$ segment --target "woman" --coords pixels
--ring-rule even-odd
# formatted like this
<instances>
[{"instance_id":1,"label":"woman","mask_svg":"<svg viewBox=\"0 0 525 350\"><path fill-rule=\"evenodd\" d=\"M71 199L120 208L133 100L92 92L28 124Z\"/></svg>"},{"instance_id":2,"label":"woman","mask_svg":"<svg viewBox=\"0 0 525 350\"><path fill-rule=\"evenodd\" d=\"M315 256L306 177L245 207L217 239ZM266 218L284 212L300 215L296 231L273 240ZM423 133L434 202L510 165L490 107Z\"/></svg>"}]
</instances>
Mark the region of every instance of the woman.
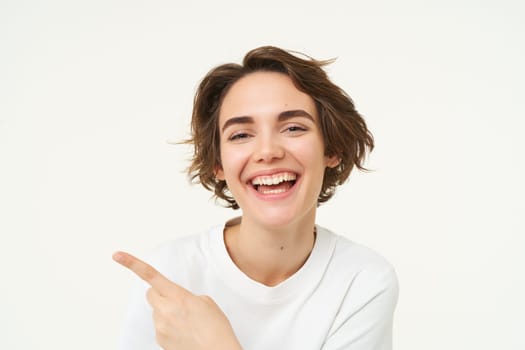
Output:
<instances>
[{"instance_id":1,"label":"woman","mask_svg":"<svg viewBox=\"0 0 525 350\"><path fill-rule=\"evenodd\" d=\"M189 169L190 176L234 209L241 208L243 215L197 235L186 237L164 245L152 255L149 265L126 253L115 252L114 259L134 272L146 282L143 289L139 290L130 308L121 345L122 349L242 349L391 349L393 313L397 299L397 278L391 265L375 253L315 224L317 206L332 197L335 187L345 182L354 166L362 170L366 152L373 148L373 138L348 95L329 80L322 67L331 62L299 57L276 47L262 47L248 52L242 65L226 64L211 70L201 83L195 96L190 143L194 144L194 156Z\"/></svg>"}]
</instances>

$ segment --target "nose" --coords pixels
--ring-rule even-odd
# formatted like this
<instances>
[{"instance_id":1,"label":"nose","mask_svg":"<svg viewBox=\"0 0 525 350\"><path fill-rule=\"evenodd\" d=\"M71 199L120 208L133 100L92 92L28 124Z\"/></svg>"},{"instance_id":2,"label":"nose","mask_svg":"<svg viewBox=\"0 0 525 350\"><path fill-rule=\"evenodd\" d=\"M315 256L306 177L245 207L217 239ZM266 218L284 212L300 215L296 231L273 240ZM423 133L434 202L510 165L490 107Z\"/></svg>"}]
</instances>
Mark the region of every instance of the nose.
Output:
<instances>
[{"instance_id":1,"label":"nose","mask_svg":"<svg viewBox=\"0 0 525 350\"><path fill-rule=\"evenodd\" d=\"M275 160L281 159L284 157L285 153L284 149L280 143L278 139L272 136L267 136L259 135L258 139L255 145L255 149L253 153L253 160L257 162L271 162Z\"/></svg>"}]
</instances>

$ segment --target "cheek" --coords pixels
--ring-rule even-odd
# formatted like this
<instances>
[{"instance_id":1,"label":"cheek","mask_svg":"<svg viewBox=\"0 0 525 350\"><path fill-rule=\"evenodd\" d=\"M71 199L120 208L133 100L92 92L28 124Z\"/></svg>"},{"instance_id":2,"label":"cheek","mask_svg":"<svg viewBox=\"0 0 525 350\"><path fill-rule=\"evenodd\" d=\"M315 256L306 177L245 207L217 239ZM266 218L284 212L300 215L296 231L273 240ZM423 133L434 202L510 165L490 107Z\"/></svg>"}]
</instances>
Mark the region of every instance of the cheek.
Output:
<instances>
[{"instance_id":1,"label":"cheek","mask_svg":"<svg viewBox=\"0 0 525 350\"><path fill-rule=\"evenodd\" d=\"M327 164L327 159L324 154L324 149L323 145L319 142L314 142L312 143L304 144L300 147L296 147L294 151L295 158L300 161L307 172L311 180L312 181L320 186L321 186L324 176L325 171Z\"/></svg>"},{"instance_id":2,"label":"cheek","mask_svg":"<svg viewBox=\"0 0 525 350\"><path fill-rule=\"evenodd\" d=\"M241 147L228 147L227 145L221 147L221 152L220 154L221 158L221 162L222 168L226 178L228 178L233 173L238 172L245 162L247 158L247 152Z\"/></svg>"},{"instance_id":3,"label":"cheek","mask_svg":"<svg viewBox=\"0 0 525 350\"><path fill-rule=\"evenodd\" d=\"M295 156L303 161L303 163L308 164L313 166L315 165L324 167L325 159L324 153L324 149L322 143L317 140L304 140L308 142L297 143L293 145L289 148ZM323 163L323 165L320 164Z\"/></svg>"}]
</instances>

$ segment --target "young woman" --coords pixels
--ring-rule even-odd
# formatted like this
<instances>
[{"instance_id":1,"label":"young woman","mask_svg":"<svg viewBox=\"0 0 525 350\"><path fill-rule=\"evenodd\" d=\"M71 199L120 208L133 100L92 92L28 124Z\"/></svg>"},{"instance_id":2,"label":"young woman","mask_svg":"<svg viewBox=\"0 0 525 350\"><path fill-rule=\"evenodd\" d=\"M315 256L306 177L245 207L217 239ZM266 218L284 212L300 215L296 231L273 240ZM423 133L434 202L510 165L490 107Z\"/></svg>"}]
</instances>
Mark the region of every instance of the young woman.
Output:
<instances>
[{"instance_id":1,"label":"young woman","mask_svg":"<svg viewBox=\"0 0 525 350\"><path fill-rule=\"evenodd\" d=\"M146 282L137 292L129 311L120 349L258 349L353 349L391 349L393 316L398 290L395 272L389 263L372 251L315 224L317 206L332 197L336 186L345 182L354 166L362 170L366 152L373 148L373 139L363 119L358 113L348 95L329 80L322 67L329 62L300 57L275 47L262 47L248 52L242 65L226 64L211 70L200 84L194 100L191 142L194 146L194 157L189 169L190 176L234 209L241 208L243 215L202 233L167 243L151 256L150 265L126 253L115 252L114 259L134 272Z\"/></svg>"}]
</instances>

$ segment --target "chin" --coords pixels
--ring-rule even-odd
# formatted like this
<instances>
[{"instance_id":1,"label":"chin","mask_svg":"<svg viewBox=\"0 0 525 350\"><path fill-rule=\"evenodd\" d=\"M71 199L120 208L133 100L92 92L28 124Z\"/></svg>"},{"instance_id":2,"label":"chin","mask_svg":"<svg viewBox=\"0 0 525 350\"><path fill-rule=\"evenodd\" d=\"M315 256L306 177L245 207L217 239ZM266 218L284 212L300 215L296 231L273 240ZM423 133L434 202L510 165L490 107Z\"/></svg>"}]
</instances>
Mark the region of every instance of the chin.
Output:
<instances>
[{"instance_id":1,"label":"chin","mask_svg":"<svg viewBox=\"0 0 525 350\"><path fill-rule=\"evenodd\" d=\"M253 218L263 226L265 226L277 229L279 228L283 228L287 226L295 224L308 218L309 215L315 215L315 206L313 211L311 210L304 212L299 211L288 208L281 208L276 207L272 208L265 208L262 210L257 211L256 215L252 215Z\"/></svg>"}]
</instances>

